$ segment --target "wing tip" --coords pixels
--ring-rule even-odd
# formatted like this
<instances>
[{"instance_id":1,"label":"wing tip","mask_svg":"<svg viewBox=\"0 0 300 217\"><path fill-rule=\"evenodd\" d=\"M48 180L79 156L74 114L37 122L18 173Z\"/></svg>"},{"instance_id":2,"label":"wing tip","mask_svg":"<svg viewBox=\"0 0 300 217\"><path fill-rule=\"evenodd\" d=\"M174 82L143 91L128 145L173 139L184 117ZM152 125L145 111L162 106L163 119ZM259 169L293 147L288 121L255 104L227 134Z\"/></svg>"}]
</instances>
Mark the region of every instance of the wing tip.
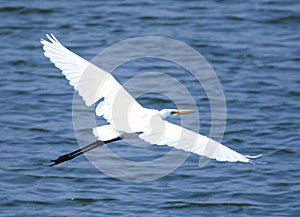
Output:
<instances>
[{"instance_id":1,"label":"wing tip","mask_svg":"<svg viewBox=\"0 0 300 217\"><path fill-rule=\"evenodd\" d=\"M51 43L53 44L54 43L59 43L58 39L56 38L54 34L50 33L49 35L48 33L46 34L45 35L48 40L47 40L43 38L40 39L40 41L44 46L46 42Z\"/></svg>"},{"instance_id":2,"label":"wing tip","mask_svg":"<svg viewBox=\"0 0 300 217\"><path fill-rule=\"evenodd\" d=\"M255 159L260 157L264 154L258 154L260 155L255 155L253 156L249 155L245 155L245 157L251 159Z\"/></svg>"},{"instance_id":3,"label":"wing tip","mask_svg":"<svg viewBox=\"0 0 300 217\"><path fill-rule=\"evenodd\" d=\"M264 165L269 164L267 162L254 160L252 159L256 159L262 156L264 154L261 154L253 156L245 155L245 156L248 160L249 163L253 164L257 164Z\"/></svg>"}]
</instances>

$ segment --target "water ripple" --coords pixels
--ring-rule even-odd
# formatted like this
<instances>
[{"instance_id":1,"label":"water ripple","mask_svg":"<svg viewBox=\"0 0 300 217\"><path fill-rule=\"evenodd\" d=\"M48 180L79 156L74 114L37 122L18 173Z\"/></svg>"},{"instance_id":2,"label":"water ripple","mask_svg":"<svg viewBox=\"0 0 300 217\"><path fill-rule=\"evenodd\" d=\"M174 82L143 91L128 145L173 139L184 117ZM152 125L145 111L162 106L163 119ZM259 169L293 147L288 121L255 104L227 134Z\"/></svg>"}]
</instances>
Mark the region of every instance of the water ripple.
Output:
<instances>
[{"instance_id":1,"label":"water ripple","mask_svg":"<svg viewBox=\"0 0 300 217\"><path fill-rule=\"evenodd\" d=\"M188 1L165 1L158 3L154 1L115 1L101 2L92 0L71 2L34 0L30 1L5 1L0 7L0 48L1 57L0 72L2 76L0 83L1 131L0 204L2 208L0 216L139 216L143 215L164 216L271 216L299 216L300 209L297 202L300 194L299 154L299 108L300 85L299 66L299 2L288 0L284 2L268 0L256 2ZM83 155L58 167L48 168L49 160L79 148L73 131L72 116L72 105L73 89L69 87L61 74L43 55L39 41L47 33L54 33L68 47L88 60L105 48L122 40L137 36L156 35L174 38L188 44L205 56L215 70L225 93L227 105L227 125L223 143L244 154L264 154L261 159L266 165L233 164L211 161L205 168L198 168L199 157L192 154L176 171L161 179L145 183L134 183L119 181L95 169ZM140 73L152 71L169 74L184 83L195 99L201 119L201 133L208 135L211 119L210 102L202 88L181 68L164 61L147 59L123 65L113 73L122 83ZM168 147L152 147L147 150L121 143L114 143L110 147L125 158L140 161L153 159L168 151ZM157 109L174 106L170 99L156 93L146 93L138 99L144 106ZM144 90L144 83L134 85L135 90ZM202 77L204 83L210 78Z\"/></svg>"}]
</instances>

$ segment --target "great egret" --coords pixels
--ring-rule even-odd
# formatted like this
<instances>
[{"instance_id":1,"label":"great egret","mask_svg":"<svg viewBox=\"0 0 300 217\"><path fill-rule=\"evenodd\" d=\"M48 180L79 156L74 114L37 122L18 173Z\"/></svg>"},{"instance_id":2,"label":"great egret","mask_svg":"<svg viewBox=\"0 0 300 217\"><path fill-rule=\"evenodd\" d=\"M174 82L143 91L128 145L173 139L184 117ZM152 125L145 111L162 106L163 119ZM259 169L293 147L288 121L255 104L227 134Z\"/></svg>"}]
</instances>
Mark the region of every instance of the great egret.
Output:
<instances>
[{"instance_id":1,"label":"great egret","mask_svg":"<svg viewBox=\"0 0 300 217\"><path fill-rule=\"evenodd\" d=\"M47 36L48 40L41 39L45 56L60 69L69 82L84 100L87 106L91 106L102 98L104 100L96 106L96 114L105 118L109 124L107 125L95 127L92 132L98 140L82 148L68 154L61 156L55 160L50 160L54 163L51 166L70 160L83 153L102 145L122 139L124 134L133 133L137 133L140 138L152 144L165 145L204 156L218 161L241 162L253 162L250 158L256 158L261 155L255 156L242 155L227 147L207 137L174 124L165 120L172 115L181 115L193 112L190 110L164 109L159 111L142 107L114 78L111 74L106 72L100 68L82 58L69 50L61 44L53 34ZM99 85L96 89L90 86L88 82L94 79L98 79ZM122 106L114 107L114 103L118 103L118 101L122 101ZM86 76L82 75L87 71L91 71L91 74ZM82 77L89 77L87 80Z\"/></svg>"}]
</instances>

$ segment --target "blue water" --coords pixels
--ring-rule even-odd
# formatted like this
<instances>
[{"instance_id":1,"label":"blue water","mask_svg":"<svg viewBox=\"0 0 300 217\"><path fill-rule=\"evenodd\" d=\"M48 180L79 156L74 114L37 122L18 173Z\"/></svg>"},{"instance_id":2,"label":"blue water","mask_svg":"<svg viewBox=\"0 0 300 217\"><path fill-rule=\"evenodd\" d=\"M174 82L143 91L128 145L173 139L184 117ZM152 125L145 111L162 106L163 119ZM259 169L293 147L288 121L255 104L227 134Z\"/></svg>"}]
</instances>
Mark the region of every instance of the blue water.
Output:
<instances>
[{"instance_id":1,"label":"blue water","mask_svg":"<svg viewBox=\"0 0 300 217\"><path fill-rule=\"evenodd\" d=\"M300 3L296 1L273 1L269 0L237 2L233 1L138 1L76 1L1 1L0 10L0 71L1 75L0 86L1 129L0 133L1 155L0 180L0 216L183 216L299 216L300 176L299 168L300 86L300 14ZM264 154L261 160L269 163L265 165L234 163L219 163L213 160L204 168L198 168L199 157L192 155L177 170L162 178L147 182L127 182L112 178L98 170L83 156L53 168L48 167L49 160L79 147L72 126L72 107L73 91L59 71L44 56L39 41L47 33L53 33L68 47L88 60L102 50L120 41L134 37L153 35L170 37L186 43L202 54L212 65L223 88L227 106L227 125L222 143L242 153L253 154ZM145 67L139 62L119 69L115 76L123 83L131 76L151 69L176 76L192 91L200 111L201 133L208 135L210 126L210 109L205 93L194 81L180 73L180 69L166 66L161 62L155 67L156 62L146 61ZM158 108L173 105L170 101L150 93L140 99L144 106ZM120 144L120 149L111 146L127 157L126 150L137 150L136 154L142 153L141 148ZM150 153L159 157L164 146Z\"/></svg>"}]
</instances>

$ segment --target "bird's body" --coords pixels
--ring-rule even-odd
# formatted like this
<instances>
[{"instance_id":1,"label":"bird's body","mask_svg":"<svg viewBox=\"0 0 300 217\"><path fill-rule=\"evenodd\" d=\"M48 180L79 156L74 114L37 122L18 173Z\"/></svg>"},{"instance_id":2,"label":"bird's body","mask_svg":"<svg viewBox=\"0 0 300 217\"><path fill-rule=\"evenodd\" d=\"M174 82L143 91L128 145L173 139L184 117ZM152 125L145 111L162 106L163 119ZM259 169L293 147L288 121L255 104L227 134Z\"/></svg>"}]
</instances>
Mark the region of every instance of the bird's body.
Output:
<instances>
[{"instance_id":1,"label":"bird's body","mask_svg":"<svg viewBox=\"0 0 300 217\"><path fill-rule=\"evenodd\" d=\"M96 147L102 144L122 139L123 134L134 133L138 135L138 137L151 144L166 145L180 149L220 161L241 162L253 162L248 158L252 157L240 154L221 144L207 137L167 121L166 118L172 115L181 115L193 112L189 110L165 109L158 111L159 110L145 108L138 103L115 79L111 74L106 72L100 68L80 57L66 48L52 35L47 35L49 41L42 39L41 42L46 55L62 72L69 81L69 82L84 100L87 106L90 106L102 99L95 109L97 116L102 116L110 124L96 127L92 131L98 140L103 142L91 147ZM74 157L65 155L55 160L54 165L73 158ZM75 151L77 155L91 149L89 144L88 148Z\"/></svg>"}]
</instances>

